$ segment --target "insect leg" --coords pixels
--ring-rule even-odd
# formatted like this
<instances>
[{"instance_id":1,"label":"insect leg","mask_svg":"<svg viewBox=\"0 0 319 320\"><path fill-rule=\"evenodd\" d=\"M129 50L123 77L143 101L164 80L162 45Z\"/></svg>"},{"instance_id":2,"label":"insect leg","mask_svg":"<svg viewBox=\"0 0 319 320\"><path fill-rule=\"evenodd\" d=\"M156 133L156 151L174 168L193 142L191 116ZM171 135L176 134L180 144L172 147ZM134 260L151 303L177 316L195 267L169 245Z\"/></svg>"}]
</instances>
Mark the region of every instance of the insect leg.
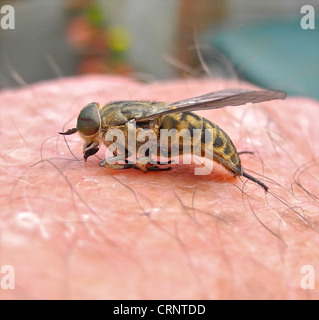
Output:
<instances>
[{"instance_id":1,"label":"insect leg","mask_svg":"<svg viewBox=\"0 0 319 320\"><path fill-rule=\"evenodd\" d=\"M148 166L142 165L141 167L141 165L137 163L135 166L133 163L132 167L135 169L140 170L144 172L153 171L166 171L171 170L171 167L163 168L159 168L161 167L150 165L152 166Z\"/></svg>"},{"instance_id":2,"label":"insect leg","mask_svg":"<svg viewBox=\"0 0 319 320\"><path fill-rule=\"evenodd\" d=\"M85 163L87 160L87 158L93 155L99 151L99 143L95 141L88 144L86 143L84 143L83 148L83 156Z\"/></svg>"},{"instance_id":3,"label":"insect leg","mask_svg":"<svg viewBox=\"0 0 319 320\"><path fill-rule=\"evenodd\" d=\"M95 141L88 144L86 143L84 143L83 148L83 153L84 153L92 149L94 149L99 146L99 142Z\"/></svg>"},{"instance_id":4,"label":"insect leg","mask_svg":"<svg viewBox=\"0 0 319 320\"><path fill-rule=\"evenodd\" d=\"M88 157L92 156L93 155L99 151L99 147L95 147L97 148L93 148L88 150L84 152L84 156L82 157L84 157L84 161L86 162Z\"/></svg>"},{"instance_id":5,"label":"insect leg","mask_svg":"<svg viewBox=\"0 0 319 320\"><path fill-rule=\"evenodd\" d=\"M159 160L152 160L152 163L154 163L158 165L167 165L175 162L171 158L171 152L165 149L158 143L156 147L156 150L152 150L152 154L154 154L158 156L156 157L161 157L161 156L166 158L168 159L163 162L162 162ZM164 172L167 169L163 169ZM153 171L157 171L156 170L153 170ZM160 171L161 170L157 170L158 171Z\"/></svg>"},{"instance_id":6,"label":"insect leg","mask_svg":"<svg viewBox=\"0 0 319 320\"><path fill-rule=\"evenodd\" d=\"M149 157L140 157L139 159L138 157L136 164L132 166L135 167L133 168L140 170L144 172L153 171L166 171L171 169L171 167L165 168L161 168L157 166L153 166L155 165L149 163L150 159Z\"/></svg>"},{"instance_id":7,"label":"insect leg","mask_svg":"<svg viewBox=\"0 0 319 320\"><path fill-rule=\"evenodd\" d=\"M147 172L148 171L148 167L147 166L150 162L150 157L148 156L144 156L137 158L136 165L135 163L134 168L142 170L143 172Z\"/></svg>"},{"instance_id":8,"label":"insect leg","mask_svg":"<svg viewBox=\"0 0 319 320\"><path fill-rule=\"evenodd\" d=\"M162 168L157 166L149 166L148 168L147 166L147 171L168 171L172 169L171 167Z\"/></svg>"},{"instance_id":9,"label":"insect leg","mask_svg":"<svg viewBox=\"0 0 319 320\"><path fill-rule=\"evenodd\" d=\"M113 157L112 157L105 159L99 163L100 166L105 167L112 169L116 169L120 170L127 169L136 168L136 164L132 163L127 159L124 159L125 163L126 164L111 164L107 162L112 161L123 160L123 156L121 155L117 155L116 151L115 153L116 155ZM139 168L139 169L145 171L141 168Z\"/></svg>"},{"instance_id":10,"label":"insect leg","mask_svg":"<svg viewBox=\"0 0 319 320\"><path fill-rule=\"evenodd\" d=\"M130 169L134 167L134 165L132 164L113 164L103 163L103 160L99 165L103 167L105 167L111 169L123 170L124 169Z\"/></svg>"},{"instance_id":11,"label":"insect leg","mask_svg":"<svg viewBox=\"0 0 319 320\"><path fill-rule=\"evenodd\" d=\"M237 153L238 155L245 154L254 154L254 152L252 151L238 151Z\"/></svg>"},{"instance_id":12,"label":"insect leg","mask_svg":"<svg viewBox=\"0 0 319 320\"><path fill-rule=\"evenodd\" d=\"M125 157L124 162L127 164L133 164L136 162L133 162L127 159L127 158L131 156L131 154L127 149L126 147L125 150ZM117 155L117 151L116 150L114 151L113 152L114 157L118 156Z\"/></svg>"},{"instance_id":13,"label":"insect leg","mask_svg":"<svg viewBox=\"0 0 319 320\"><path fill-rule=\"evenodd\" d=\"M108 162L115 162L119 160L124 160L124 158L122 154L118 155L116 153L116 156L110 157L106 159L105 159L99 163L100 166L105 167L116 169L127 169L132 168L133 165L129 163L121 164L111 164Z\"/></svg>"},{"instance_id":14,"label":"insect leg","mask_svg":"<svg viewBox=\"0 0 319 320\"><path fill-rule=\"evenodd\" d=\"M163 163L159 161L154 162L158 165L165 165L174 163L174 160L170 160L172 159L168 160L167 159L166 163Z\"/></svg>"},{"instance_id":15,"label":"insect leg","mask_svg":"<svg viewBox=\"0 0 319 320\"><path fill-rule=\"evenodd\" d=\"M105 167L112 169L118 169L120 170L125 169L129 169L133 167L133 164L128 163L122 164L113 164L107 163L111 160L115 161L118 157L119 158L118 160L122 159L124 158L120 155L121 156L116 156L106 159L105 159L99 163L100 166Z\"/></svg>"},{"instance_id":16,"label":"insect leg","mask_svg":"<svg viewBox=\"0 0 319 320\"><path fill-rule=\"evenodd\" d=\"M129 161L127 158L131 156L131 153L127 150L129 149L125 148L125 154L124 158L123 155L118 155L117 150L114 150L113 153L113 157L110 157L101 161L99 165L103 167L106 167L114 169L129 169L133 167L133 162ZM124 160L125 164L109 164L110 161L115 162L119 160Z\"/></svg>"},{"instance_id":17,"label":"insect leg","mask_svg":"<svg viewBox=\"0 0 319 320\"><path fill-rule=\"evenodd\" d=\"M107 163L112 161L113 162L120 161L118 160L123 160L126 158L121 154L119 155L118 155L111 157L108 158L103 160L101 163Z\"/></svg>"}]
</instances>

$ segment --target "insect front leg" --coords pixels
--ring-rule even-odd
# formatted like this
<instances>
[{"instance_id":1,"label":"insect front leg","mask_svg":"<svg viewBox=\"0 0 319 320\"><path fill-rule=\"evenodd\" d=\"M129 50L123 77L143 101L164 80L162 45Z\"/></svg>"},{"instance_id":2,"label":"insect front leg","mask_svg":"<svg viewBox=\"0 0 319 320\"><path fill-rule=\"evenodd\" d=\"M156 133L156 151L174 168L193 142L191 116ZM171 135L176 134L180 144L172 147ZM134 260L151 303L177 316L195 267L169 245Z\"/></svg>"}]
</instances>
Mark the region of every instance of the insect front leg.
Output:
<instances>
[{"instance_id":1,"label":"insect front leg","mask_svg":"<svg viewBox=\"0 0 319 320\"><path fill-rule=\"evenodd\" d=\"M99 151L99 142L95 141L94 141L90 143L85 142L83 145L83 153L84 161L86 162L88 157L92 156L93 155Z\"/></svg>"}]
</instances>

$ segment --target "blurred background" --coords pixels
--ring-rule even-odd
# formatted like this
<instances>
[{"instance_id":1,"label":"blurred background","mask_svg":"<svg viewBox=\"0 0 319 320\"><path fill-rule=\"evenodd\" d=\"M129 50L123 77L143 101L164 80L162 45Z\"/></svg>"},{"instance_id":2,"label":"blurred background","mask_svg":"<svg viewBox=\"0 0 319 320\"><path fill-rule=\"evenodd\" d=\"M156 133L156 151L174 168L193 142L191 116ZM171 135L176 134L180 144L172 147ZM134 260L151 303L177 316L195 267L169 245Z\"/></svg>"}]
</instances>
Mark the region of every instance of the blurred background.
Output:
<instances>
[{"instance_id":1,"label":"blurred background","mask_svg":"<svg viewBox=\"0 0 319 320\"><path fill-rule=\"evenodd\" d=\"M201 77L205 76L243 79L263 87L281 89L293 95L302 95L319 99L319 20L314 21L314 28L306 29L302 28L301 21L306 13L301 13L301 8L305 5L312 6L315 15L319 16L319 0L164 0L14 0L8 1L0 0L0 9L5 5L11 5L15 12L14 29L0 28L0 88L13 87L59 77L95 73L129 76L144 82L181 77ZM1 9L0 19L5 19L5 13ZM305 23L311 26L311 20L304 19Z\"/></svg>"}]
</instances>

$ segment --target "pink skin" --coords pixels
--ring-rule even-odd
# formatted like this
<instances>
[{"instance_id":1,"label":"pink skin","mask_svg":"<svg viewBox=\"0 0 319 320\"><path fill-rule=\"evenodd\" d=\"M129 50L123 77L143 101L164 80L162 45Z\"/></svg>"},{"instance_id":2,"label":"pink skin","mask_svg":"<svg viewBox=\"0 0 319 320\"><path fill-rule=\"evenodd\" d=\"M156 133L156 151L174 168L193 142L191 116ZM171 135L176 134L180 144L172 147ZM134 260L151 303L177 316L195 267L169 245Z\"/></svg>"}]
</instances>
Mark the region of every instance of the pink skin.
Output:
<instances>
[{"instance_id":1,"label":"pink skin","mask_svg":"<svg viewBox=\"0 0 319 320\"><path fill-rule=\"evenodd\" d=\"M5 90L0 93L1 120L0 153L1 170L0 191L1 218L0 223L1 244L0 266L12 265L15 272L15 290L5 290L0 287L0 299L56 299L177 299L319 299L318 227L318 140L319 129L317 124L319 103L306 98L289 98L284 101L273 101L247 106L226 108L199 112L222 128L229 134L238 150L252 150L256 155L241 155L243 165L247 171L267 184L270 192L266 194L262 188L244 178L234 178L216 163L212 174L205 176L194 176L194 167L190 165L174 166L172 171L143 173L137 170L109 170L98 165L106 150L102 147L97 155L90 157L86 164L82 160L82 142L77 133L66 138L72 151L79 161L75 160L58 132L75 126L76 117L83 106L93 101L103 104L113 100L145 99L169 102L228 88L254 88L249 84L217 80L182 80L145 85L124 78L97 76L88 76L41 83L16 90ZM312 265L316 271L315 290L304 290L300 285L303 275L300 269L305 265Z\"/></svg>"}]
</instances>

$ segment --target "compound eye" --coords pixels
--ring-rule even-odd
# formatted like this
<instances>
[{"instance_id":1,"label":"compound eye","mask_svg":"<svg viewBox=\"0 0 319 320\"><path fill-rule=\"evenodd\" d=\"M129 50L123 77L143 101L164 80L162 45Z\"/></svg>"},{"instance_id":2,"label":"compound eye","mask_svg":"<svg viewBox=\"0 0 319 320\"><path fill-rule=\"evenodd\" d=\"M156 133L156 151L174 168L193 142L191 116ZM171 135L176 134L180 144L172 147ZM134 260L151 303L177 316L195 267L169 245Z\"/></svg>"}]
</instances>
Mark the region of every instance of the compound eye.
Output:
<instances>
[{"instance_id":1,"label":"compound eye","mask_svg":"<svg viewBox=\"0 0 319 320\"><path fill-rule=\"evenodd\" d=\"M93 102L84 107L81 111L78 117L77 122L77 127L80 133L81 133L85 136L90 136L94 135L99 131L101 123L101 120L99 111L98 107L98 103Z\"/></svg>"}]
</instances>

